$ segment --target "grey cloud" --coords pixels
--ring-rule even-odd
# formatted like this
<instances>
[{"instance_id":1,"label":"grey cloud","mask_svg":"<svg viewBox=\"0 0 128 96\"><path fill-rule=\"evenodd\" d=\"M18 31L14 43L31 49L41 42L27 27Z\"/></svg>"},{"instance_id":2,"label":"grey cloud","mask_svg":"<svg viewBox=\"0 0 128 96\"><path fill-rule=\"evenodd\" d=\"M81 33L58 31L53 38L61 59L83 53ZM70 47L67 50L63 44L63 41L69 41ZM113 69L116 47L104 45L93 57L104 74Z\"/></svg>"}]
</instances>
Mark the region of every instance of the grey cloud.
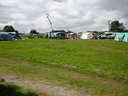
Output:
<instances>
[{"instance_id":1,"label":"grey cloud","mask_svg":"<svg viewBox=\"0 0 128 96\"><path fill-rule=\"evenodd\" d=\"M101 8L103 8L109 12L110 11L117 11L120 15L121 16L123 17L121 18L127 18L128 16L128 10L127 12L128 8L128 7L127 3L128 5L128 0L106 0L103 2L102 0L101 5L102 5Z\"/></svg>"}]
</instances>

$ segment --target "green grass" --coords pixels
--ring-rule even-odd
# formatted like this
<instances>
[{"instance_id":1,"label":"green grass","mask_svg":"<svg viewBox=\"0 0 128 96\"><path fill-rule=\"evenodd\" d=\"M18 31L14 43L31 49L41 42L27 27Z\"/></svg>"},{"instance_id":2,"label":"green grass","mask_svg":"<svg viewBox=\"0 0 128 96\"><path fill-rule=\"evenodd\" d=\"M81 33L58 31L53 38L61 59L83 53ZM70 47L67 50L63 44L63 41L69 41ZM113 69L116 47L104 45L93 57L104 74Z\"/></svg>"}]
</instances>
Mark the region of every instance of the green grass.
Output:
<instances>
[{"instance_id":1,"label":"green grass","mask_svg":"<svg viewBox=\"0 0 128 96\"><path fill-rule=\"evenodd\" d=\"M107 96L105 95L114 96L127 96L128 94L127 90L128 88L128 58L127 60L128 54L128 43L118 42L106 40L98 40L100 41L92 40L53 40L37 39L39 40L8 41L4 42L0 42L0 72L4 74L14 74L18 76L22 76L32 78L43 78L52 82L60 83L66 85L64 84L69 84L77 89L82 90L89 93L90 94L94 94L98 96Z\"/></svg>"}]
</instances>

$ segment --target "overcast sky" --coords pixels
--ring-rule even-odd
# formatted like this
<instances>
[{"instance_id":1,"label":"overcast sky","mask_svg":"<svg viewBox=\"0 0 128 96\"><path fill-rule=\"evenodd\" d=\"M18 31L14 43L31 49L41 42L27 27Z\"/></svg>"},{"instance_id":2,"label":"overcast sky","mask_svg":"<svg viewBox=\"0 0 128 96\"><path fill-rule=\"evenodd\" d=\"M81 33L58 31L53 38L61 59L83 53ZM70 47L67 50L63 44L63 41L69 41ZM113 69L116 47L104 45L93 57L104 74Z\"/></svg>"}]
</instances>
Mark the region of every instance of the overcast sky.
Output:
<instances>
[{"instance_id":1,"label":"overcast sky","mask_svg":"<svg viewBox=\"0 0 128 96\"><path fill-rule=\"evenodd\" d=\"M128 0L0 0L0 28L1 28L7 24L11 24L12 25L18 30L21 32L28 32L32 29L35 29L41 32L45 32L50 30L50 26L48 21L46 17L46 14L49 13L50 17L51 21L52 20L54 28L59 29L63 29L75 31L82 31L91 30L89 31L96 30L107 30L108 24L108 20L119 20L124 23L127 24L128 22L127 17L128 19Z\"/></svg>"}]
</instances>

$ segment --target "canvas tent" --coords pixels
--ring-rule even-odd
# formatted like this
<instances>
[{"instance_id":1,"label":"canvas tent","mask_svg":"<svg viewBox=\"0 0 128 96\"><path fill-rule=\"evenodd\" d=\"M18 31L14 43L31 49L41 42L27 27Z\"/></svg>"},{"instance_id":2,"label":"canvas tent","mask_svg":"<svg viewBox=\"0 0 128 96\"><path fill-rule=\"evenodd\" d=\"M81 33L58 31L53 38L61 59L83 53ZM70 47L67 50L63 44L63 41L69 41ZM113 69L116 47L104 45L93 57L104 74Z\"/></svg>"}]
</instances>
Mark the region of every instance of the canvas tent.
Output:
<instances>
[{"instance_id":1,"label":"canvas tent","mask_svg":"<svg viewBox=\"0 0 128 96\"><path fill-rule=\"evenodd\" d=\"M115 36L114 40L119 41L128 42L128 33L116 33Z\"/></svg>"},{"instance_id":2,"label":"canvas tent","mask_svg":"<svg viewBox=\"0 0 128 96\"><path fill-rule=\"evenodd\" d=\"M5 32L0 32L0 40L3 40L1 41L6 40L13 40L15 37L15 35L12 31L11 33Z\"/></svg>"},{"instance_id":3,"label":"canvas tent","mask_svg":"<svg viewBox=\"0 0 128 96\"><path fill-rule=\"evenodd\" d=\"M92 39L94 37L93 34L94 33L88 32L82 32L80 36L80 39Z\"/></svg>"}]
</instances>

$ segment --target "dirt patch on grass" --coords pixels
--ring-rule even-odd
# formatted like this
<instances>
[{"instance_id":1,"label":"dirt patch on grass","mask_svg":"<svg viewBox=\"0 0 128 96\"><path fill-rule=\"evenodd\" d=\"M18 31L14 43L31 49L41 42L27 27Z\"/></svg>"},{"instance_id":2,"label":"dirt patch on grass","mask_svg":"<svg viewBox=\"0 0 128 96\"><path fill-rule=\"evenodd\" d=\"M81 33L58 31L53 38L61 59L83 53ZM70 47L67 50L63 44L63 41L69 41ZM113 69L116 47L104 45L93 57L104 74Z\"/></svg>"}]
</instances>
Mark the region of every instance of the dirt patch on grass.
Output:
<instances>
[{"instance_id":1,"label":"dirt patch on grass","mask_svg":"<svg viewBox=\"0 0 128 96\"><path fill-rule=\"evenodd\" d=\"M54 82L48 82L42 78L41 79L39 78L31 78L27 77L29 78L24 77L11 74L7 74L9 71L6 73L4 73L5 71L2 73L0 73L0 77L4 78L7 82L13 83L19 86L34 89L32 90L39 92L39 93L48 94L45 96L49 95L47 96L90 96L85 94L86 93L79 92L79 91L72 88L73 87L68 86L53 84L52 83ZM12 66L18 63L19 63L19 66L23 64L24 67L30 67L32 63L33 65L34 63L27 61L17 59L8 57L9 56L5 57L7 56L3 57L0 57L0 61L3 62L10 63L11 67ZM52 74L53 70L56 70L53 68L49 68L50 67L46 65L42 65L42 68L43 66L45 70L46 69L48 68L49 69ZM17 64L16 66L18 66Z\"/></svg>"},{"instance_id":2,"label":"dirt patch on grass","mask_svg":"<svg viewBox=\"0 0 128 96\"><path fill-rule=\"evenodd\" d=\"M2 68L0 68L1 75L4 78L9 82L15 83L16 85L25 86L25 87L34 89L36 91L40 92L45 93L49 96L90 96L87 94L91 94L99 96L117 96L117 94L122 92L122 94L125 92L127 95L126 91L123 91L125 89L125 90L127 89L126 84L125 82L103 77L99 77L95 75L91 74L82 74L79 72L71 70L64 68L54 66L45 64L27 61L22 60L11 57L0 57L0 63ZM3 70L4 75L1 74L2 72L1 70ZM114 94L115 95L110 95L110 94ZM121 96L125 96L126 95L121 95ZM126 88L124 88L122 87L126 87ZM2 65L5 64L4 66ZM16 73L17 71L17 75Z\"/></svg>"},{"instance_id":3,"label":"dirt patch on grass","mask_svg":"<svg viewBox=\"0 0 128 96\"><path fill-rule=\"evenodd\" d=\"M21 78L13 76L0 76L3 78L8 82L15 84L19 86L21 86L33 89L33 90L38 92L47 94L49 96L90 96L85 94L84 94L77 91L73 89L67 87L61 86L56 86L53 84L51 84L47 82L45 82L41 80L36 81L28 80Z\"/></svg>"}]
</instances>

